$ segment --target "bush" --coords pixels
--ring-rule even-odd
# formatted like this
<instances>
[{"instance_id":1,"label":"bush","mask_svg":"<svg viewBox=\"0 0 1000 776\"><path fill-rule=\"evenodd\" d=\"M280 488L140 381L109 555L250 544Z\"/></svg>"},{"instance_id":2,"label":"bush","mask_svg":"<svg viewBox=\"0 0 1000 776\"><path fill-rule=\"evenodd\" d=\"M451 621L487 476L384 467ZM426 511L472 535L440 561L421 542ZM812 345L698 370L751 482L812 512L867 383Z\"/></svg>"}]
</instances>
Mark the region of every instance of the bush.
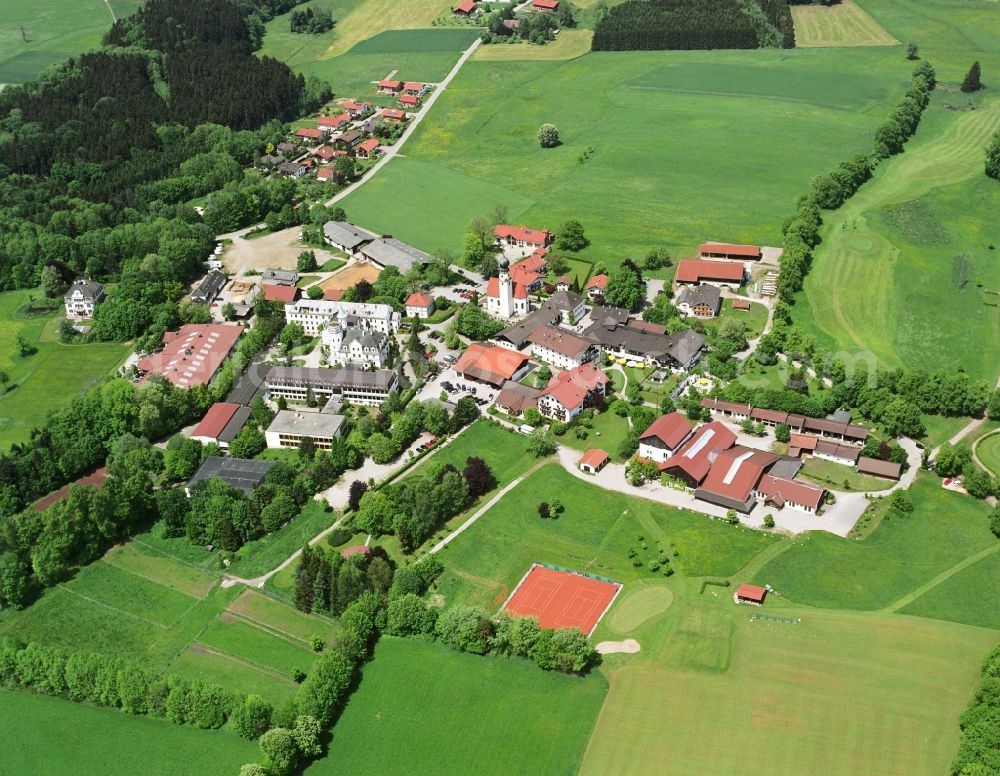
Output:
<instances>
[{"instance_id":1,"label":"bush","mask_svg":"<svg viewBox=\"0 0 1000 776\"><path fill-rule=\"evenodd\" d=\"M326 541L329 546L333 548L337 548L343 546L353 535L352 531L346 528L340 527L334 529L326 536Z\"/></svg>"},{"instance_id":2,"label":"bush","mask_svg":"<svg viewBox=\"0 0 1000 776\"><path fill-rule=\"evenodd\" d=\"M539 142L542 148L550 148L558 146L560 143L559 131L553 124L546 123L539 128L538 135Z\"/></svg>"}]
</instances>

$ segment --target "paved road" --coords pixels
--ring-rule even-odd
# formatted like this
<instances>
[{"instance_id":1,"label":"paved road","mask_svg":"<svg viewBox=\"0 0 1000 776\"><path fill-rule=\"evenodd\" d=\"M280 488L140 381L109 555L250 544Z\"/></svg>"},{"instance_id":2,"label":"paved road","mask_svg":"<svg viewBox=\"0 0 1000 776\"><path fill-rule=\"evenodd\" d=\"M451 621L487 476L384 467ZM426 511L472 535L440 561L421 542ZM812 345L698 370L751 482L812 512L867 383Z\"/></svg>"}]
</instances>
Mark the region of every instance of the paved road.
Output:
<instances>
[{"instance_id":1,"label":"paved road","mask_svg":"<svg viewBox=\"0 0 1000 776\"><path fill-rule=\"evenodd\" d=\"M455 65L427 98L425 102L398 140L391 146L384 147L382 156L368 171L362 178L344 189L328 200L324 204L331 206L355 191L374 176L381 168L397 155L402 147L428 113L434 104L462 67L482 43L481 39L477 38L461 56Z\"/></svg>"}]
</instances>

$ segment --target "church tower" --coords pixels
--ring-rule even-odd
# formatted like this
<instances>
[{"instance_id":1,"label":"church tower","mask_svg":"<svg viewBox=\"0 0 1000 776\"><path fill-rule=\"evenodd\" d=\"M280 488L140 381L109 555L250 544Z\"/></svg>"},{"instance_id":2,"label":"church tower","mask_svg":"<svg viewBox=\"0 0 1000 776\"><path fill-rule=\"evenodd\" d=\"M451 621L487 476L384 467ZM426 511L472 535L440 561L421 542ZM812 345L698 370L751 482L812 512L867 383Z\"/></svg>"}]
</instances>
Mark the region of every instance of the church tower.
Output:
<instances>
[{"instance_id":1,"label":"church tower","mask_svg":"<svg viewBox=\"0 0 1000 776\"><path fill-rule=\"evenodd\" d=\"M499 316L504 319L511 318L514 312L513 303L513 287L509 271L509 263L507 257L501 257L498 262L499 270L498 297L499 295Z\"/></svg>"}]
</instances>

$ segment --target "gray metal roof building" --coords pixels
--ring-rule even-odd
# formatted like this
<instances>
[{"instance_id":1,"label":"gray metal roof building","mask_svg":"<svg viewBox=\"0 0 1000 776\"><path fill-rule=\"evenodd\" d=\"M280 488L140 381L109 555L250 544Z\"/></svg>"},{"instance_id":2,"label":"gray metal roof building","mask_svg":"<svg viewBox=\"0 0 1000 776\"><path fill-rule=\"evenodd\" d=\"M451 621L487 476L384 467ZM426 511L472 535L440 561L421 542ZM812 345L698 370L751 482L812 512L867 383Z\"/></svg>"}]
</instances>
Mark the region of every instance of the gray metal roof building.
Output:
<instances>
[{"instance_id":1,"label":"gray metal roof building","mask_svg":"<svg viewBox=\"0 0 1000 776\"><path fill-rule=\"evenodd\" d=\"M349 223L341 221L329 221L324 224L323 230L326 241L330 244L348 253L354 253L362 246L378 238L378 235Z\"/></svg>"},{"instance_id":2,"label":"gray metal roof building","mask_svg":"<svg viewBox=\"0 0 1000 776\"><path fill-rule=\"evenodd\" d=\"M216 299L228 280L225 274L218 270L211 270L199 286L191 295L191 299L197 303L202 304L209 304Z\"/></svg>"},{"instance_id":3,"label":"gray metal roof building","mask_svg":"<svg viewBox=\"0 0 1000 776\"><path fill-rule=\"evenodd\" d=\"M198 483L211 478L216 477L247 495L256 487L263 483L269 469L274 466L274 461L262 461L216 456L209 456L203 462L187 484L188 493Z\"/></svg>"},{"instance_id":4,"label":"gray metal roof building","mask_svg":"<svg viewBox=\"0 0 1000 776\"><path fill-rule=\"evenodd\" d=\"M402 273L406 273L415 265L426 264L431 260L429 255L394 238L377 238L362 248L358 252L369 261L382 267L395 266Z\"/></svg>"}]
</instances>

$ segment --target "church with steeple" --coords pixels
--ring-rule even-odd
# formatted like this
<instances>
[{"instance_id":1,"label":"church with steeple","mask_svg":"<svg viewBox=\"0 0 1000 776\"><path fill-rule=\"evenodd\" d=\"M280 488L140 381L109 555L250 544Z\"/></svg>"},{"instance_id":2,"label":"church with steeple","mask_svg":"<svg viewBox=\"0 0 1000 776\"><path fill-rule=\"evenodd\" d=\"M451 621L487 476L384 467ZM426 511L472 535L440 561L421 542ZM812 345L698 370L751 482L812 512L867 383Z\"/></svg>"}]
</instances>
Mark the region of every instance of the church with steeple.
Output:
<instances>
[{"instance_id":1,"label":"church with steeple","mask_svg":"<svg viewBox=\"0 0 1000 776\"><path fill-rule=\"evenodd\" d=\"M489 279L485 297L486 301L486 311L491 315L504 319L509 319L516 316L526 315L529 311L528 290L523 284L512 280L509 268L509 260L505 257L501 257L498 262L499 268L498 277L493 277Z\"/></svg>"}]
</instances>

